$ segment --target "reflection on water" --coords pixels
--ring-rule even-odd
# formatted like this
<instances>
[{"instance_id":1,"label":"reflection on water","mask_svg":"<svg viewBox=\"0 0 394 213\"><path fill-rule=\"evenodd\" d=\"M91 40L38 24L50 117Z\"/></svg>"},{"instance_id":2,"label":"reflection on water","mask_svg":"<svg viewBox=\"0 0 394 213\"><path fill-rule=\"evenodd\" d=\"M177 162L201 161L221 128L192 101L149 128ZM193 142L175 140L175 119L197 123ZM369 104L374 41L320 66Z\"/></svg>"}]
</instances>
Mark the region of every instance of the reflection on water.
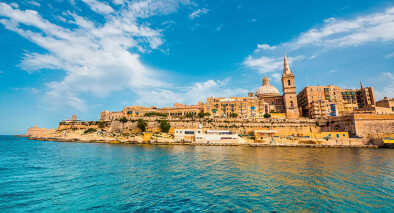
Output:
<instances>
[{"instance_id":1,"label":"reflection on water","mask_svg":"<svg viewBox=\"0 0 394 213\"><path fill-rule=\"evenodd\" d=\"M113 211L121 212L140 211L210 211L221 212L225 211L246 212L252 211L277 212L299 211L316 212L393 212L393 157L394 151L386 149L360 149L252 147L177 146L87 144L29 141L19 138L0 136L0 211L67 212L90 211L94 212Z\"/></svg>"}]
</instances>

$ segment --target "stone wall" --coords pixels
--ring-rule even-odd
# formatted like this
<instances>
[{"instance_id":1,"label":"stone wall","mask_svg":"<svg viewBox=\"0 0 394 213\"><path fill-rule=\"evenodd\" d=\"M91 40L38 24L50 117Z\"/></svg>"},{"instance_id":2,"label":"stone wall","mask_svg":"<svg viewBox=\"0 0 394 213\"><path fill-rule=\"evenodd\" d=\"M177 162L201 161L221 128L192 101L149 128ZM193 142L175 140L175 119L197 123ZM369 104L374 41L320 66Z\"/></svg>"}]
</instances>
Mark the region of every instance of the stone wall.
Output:
<instances>
[{"instance_id":1,"label":"stone wall","mask_svg":"<svg viewBox=\"0 0 394 213\"><path fill-rule=\"evenodd\" d=\"M233 119L170 119L169 122L173 129L195 129L201 127L204 129L208 129L229 130L235 133L242 134L248 134L248 133L258 129L273 130L277 131L277 135L310 135L310 133L315 133L320 132L320 127L316 125L316 121L309 119L292 120L280 119L257 119L253 120ZM85 130L89 128L104 129L108 132L125 133L136 133L141 131L137 126L137 118L126 122L122 122L117 120L104 122L102 121L74 121L60 122L58 128L59 131L70 130ZM147 131L152 132L159 132L160 130L159 120L163 118L147 117L142 118L147 122Z\"/></svg>"},{"instance_id":2,"label":"stone wall","mask_svg":"<svg viewBox=\"0 0 394 213\"><path fill-rule=\"evenodd\" d=\"M323 131L347 131L351 136L355 136L375 138L380 138L390 134L394 133L394 115L387 115L365 114L355 114L347 116L335 117L331 118L327 121L320 122Z\"/></svg>"}]
</instances>

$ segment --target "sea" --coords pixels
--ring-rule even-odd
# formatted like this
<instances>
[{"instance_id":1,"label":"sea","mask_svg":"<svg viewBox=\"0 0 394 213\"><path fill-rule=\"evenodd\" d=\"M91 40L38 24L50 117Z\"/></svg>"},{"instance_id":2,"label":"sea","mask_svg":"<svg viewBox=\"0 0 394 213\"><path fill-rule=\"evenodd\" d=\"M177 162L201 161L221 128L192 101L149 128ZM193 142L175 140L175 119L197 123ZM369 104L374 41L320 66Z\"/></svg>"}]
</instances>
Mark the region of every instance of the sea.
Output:
<instances>
[{"instance_id":1,"label":"sea","mask_svg":"<svg viewBox=\"0 0 394 213\"><path fill-rule=\"evenodd\" d=\"M35 141L13 136L0 136L0 212L167 212L394 212L394 149L338 148L265 147L229 146L152 145L131 145Z\"/></svg>"}]
</instances>

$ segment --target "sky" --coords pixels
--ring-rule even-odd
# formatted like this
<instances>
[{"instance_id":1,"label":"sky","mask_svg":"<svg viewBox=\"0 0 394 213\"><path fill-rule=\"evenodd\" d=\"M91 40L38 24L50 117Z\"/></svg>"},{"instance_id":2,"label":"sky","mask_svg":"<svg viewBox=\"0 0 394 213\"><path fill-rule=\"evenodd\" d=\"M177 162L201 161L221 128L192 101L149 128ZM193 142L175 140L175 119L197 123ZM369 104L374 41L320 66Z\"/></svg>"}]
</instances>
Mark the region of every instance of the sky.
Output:
<instances>
[{"instance_id":1,"label":"sky","mask_svg":"<svg viewBox=\"0 0 394 213\"><path fill-rule=\"evenodd\" d=\"M366 86L374 87L377 98L394 97L394 0L361 1L357 0L306 1L235 0L66 0L0 0L0 134L13 134L24 133L27 128L35 125L46 128L56 128L59 121L70 118L74 113L82 120L98 120L100 111L119 111L127 105L170 106L177 102L188 104L194 104L209 97L247 96L247 92L254 92L261 85L263 76L269 76L272 84L281 91L280 77L283 65L283 56L285 51L295 78L298 93L307 85L327 85L332 84L345 88L359 88L361 82Z\"/></svg>"}]
</instances>

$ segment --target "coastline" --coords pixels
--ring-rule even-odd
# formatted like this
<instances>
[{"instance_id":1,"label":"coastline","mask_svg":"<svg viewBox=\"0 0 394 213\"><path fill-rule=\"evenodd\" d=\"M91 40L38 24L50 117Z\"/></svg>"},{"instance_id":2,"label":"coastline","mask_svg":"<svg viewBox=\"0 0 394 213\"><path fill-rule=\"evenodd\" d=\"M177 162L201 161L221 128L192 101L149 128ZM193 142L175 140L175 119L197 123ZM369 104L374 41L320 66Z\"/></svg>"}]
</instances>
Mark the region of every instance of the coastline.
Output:
<instances>
[{"instance_id":1,"label":"coastline","mask_svg":"<svg viewBox=\"0 0 394 213\"><path fill-rule=\"evenodd\" d=\"M90 140L78 138L73 138L51 137L31 137L24 135L14 135L17 137L24 137L30 140L35 141L49 141L60 142L89 143L93 143L116 144L127 144L150 145L177 145L200 146L237 146L260 147L297 147L320 148L381 148L377 145L371 145L349 144L317 144L283 143L262 143L248 142L242 143L220 142L199 143L195 142L183 142L171 141L173 142L165 141L139 141L133 140L115 139L98 139Z\"/></svg>"}]
</instances>

